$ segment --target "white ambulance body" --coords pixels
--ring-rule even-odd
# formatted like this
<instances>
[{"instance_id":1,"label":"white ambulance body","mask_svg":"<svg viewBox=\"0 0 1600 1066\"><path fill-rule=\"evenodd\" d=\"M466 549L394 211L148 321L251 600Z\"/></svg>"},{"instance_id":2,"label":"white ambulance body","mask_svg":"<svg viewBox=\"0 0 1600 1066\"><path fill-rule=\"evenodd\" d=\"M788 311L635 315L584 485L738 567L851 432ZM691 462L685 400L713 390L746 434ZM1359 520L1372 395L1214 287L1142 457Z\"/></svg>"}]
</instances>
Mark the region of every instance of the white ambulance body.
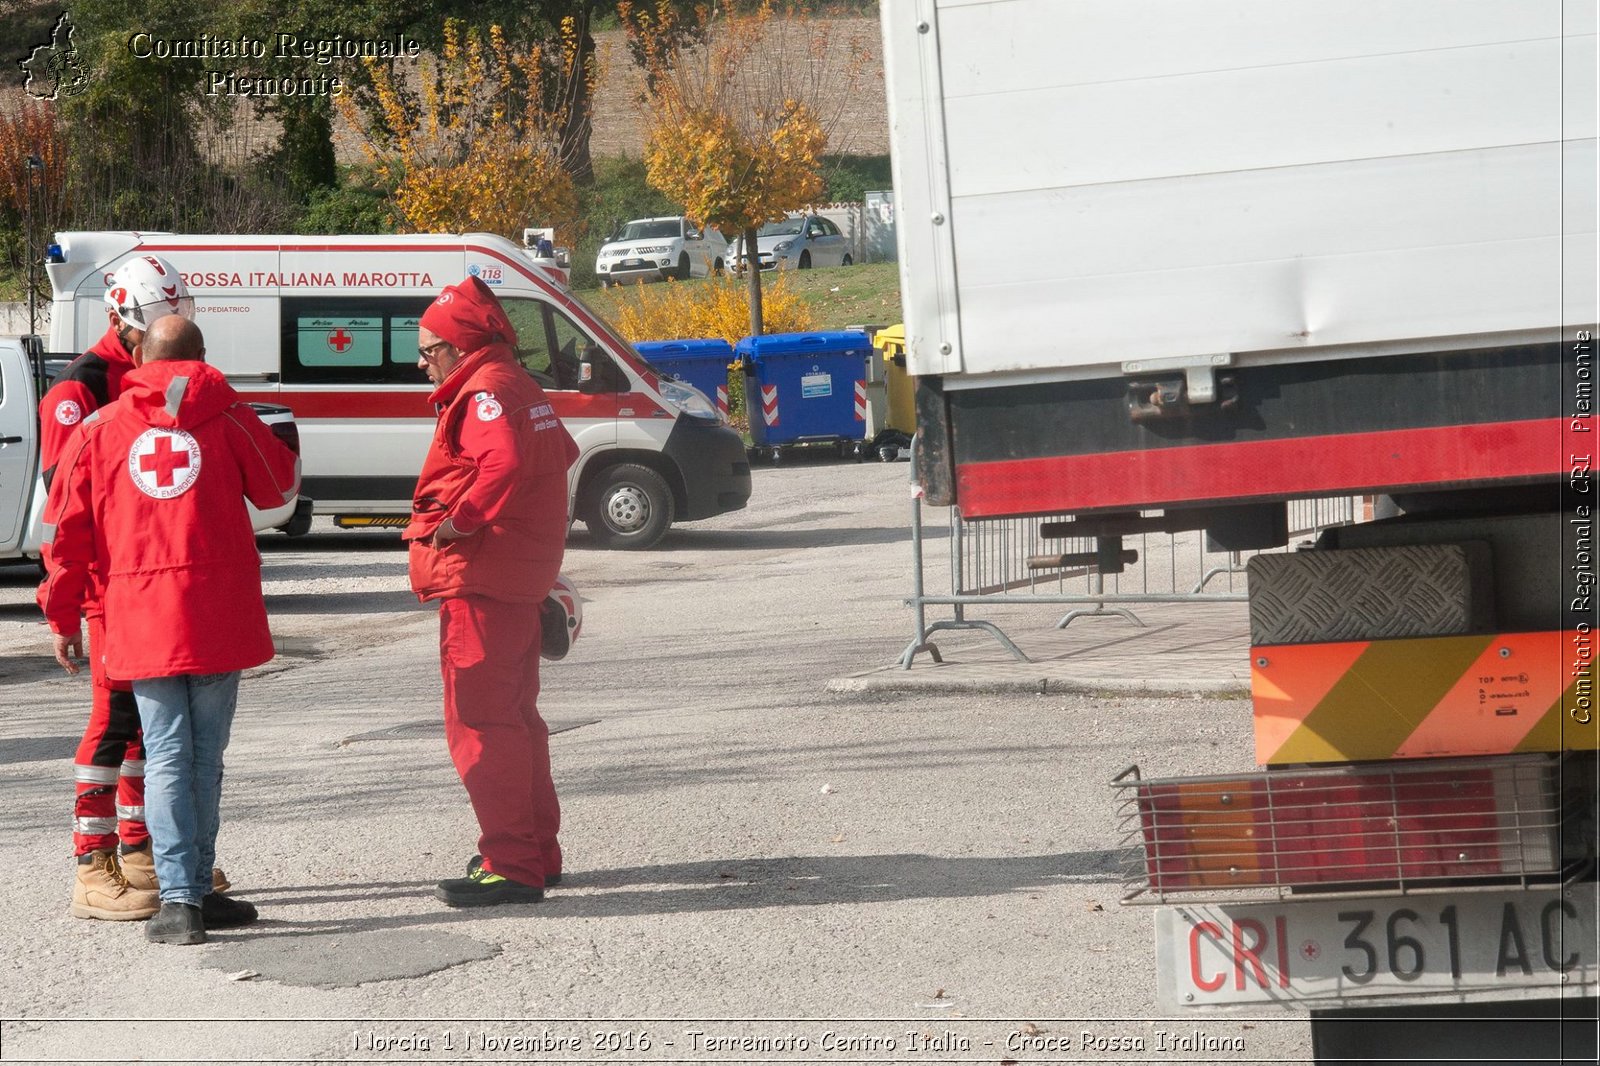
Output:
<instances>
[{"instance_id":1,"label":"white ambulance body","mask_svg":"<svg viewBox=\"0 0 1600 1066\"><path fill-rule=\"evenodd\" d=\"M320 237L76 232L57 234L48 269L54 293L51 351L80 352L104 332L103 296L108 275L133 254L157 253L178 266L196 302L196 321L204 330L209 362L221 369L247 400L280 403L294 411L300 432L305 494L342 525L398 524L404 519L435 421L427 396L431 388L417 365L419 316L443 287L475 275L495 290L518 332L518 355L545 390L581 450L570 477L572 511L606 547L646 548L676 520L698 520L744 507L750 493L750 469L742 442L700 393L656 373L609 325L578 301L532 253L495 234Z\"/></svg>"}]
</instances>

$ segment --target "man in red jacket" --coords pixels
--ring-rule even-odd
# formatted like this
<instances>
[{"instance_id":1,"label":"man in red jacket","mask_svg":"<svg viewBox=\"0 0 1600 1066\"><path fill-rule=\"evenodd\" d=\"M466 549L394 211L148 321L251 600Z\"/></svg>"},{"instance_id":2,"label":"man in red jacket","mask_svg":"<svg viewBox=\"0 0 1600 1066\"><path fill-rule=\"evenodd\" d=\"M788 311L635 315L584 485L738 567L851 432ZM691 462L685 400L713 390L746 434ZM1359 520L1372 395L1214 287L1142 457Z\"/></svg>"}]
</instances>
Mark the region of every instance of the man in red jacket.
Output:
<instances>
[{"instance_id":1,"label":"man in red jacket","mask_svg":"<svg viewBox=\"0 0 1600 1066\"><path fill-rule=\"evenodd\" d=\"M48 502L57 522L49 540L53 568L38 597L55 637L56 658L70 674L78 671L73 655L82 655L79 615L98 578L105 612L104 670L112 677L131 679L145 738L146 808L160 890L160 911L145 927L148 940L166 943L204 943L206 930L254 921L255 907L213 891L212 871L220 812L221 776L241 671L273 657L260 579L260 561L244 499L263 509L280 506L298 491L299 459L268 430L215 369L205 364L200 329L183 317L168 316L153 322L137 350L120 398L87 418L61 458Z\"/></svg>"},{"instance_id":2,"label":"man in red jacket","mask_svg":"<svg viewBox=\"0 0 1600 1066\"><path fill-rule=\"evenodd\" d=\"M144 817L144 761L137 710L129 682L106 676L103 663L104 633L98 593L91 591L85 602L91 660L91 713L75 757L74 853L77 860L71 914L84 919L137 920L155 914L159 906ZM120 396L124 377L134 366L133 353L154 321L172 314L193 318L193 302L177 269L164 258L148 255L131 258L113 273L105 297L109 327L98 342L62 370L40 402L41 471L48 488L66 443L84 419ZM217 871L216 890L226 891L228 881Z\"/></svg>"},{"instance_id":3,"label":"man in red jacket","mask_svg":"<svg viewBox=\"0 0 1600 1066\"><path fill-rule=\"evenodd\" d=\"M568 523L567 472L579 451L546 397L515 356L516 333L491 289L475 277L445 289L419 320L419 366L436 387L430 398L438 413L437 427L414 494L412 518L406 530L412 587L422 601L440 600L441 660L447 745L480 824L479 859L469 864L469 876L440 882L435 894L451 907L536 902L560 876L559 806L551 775L547 726L538 712L540 607L558 576Z\"/></svg>"}]
</instances>

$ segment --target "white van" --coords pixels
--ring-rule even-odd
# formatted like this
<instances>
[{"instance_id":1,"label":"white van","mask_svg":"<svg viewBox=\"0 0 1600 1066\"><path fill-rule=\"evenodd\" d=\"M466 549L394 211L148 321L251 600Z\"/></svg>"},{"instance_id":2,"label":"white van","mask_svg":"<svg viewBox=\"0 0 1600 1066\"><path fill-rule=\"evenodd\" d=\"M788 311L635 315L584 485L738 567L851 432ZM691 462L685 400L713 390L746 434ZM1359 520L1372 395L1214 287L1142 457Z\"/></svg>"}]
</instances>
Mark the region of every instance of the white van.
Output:
<instances>
[{"instance_id":1,"label":"white van","mask_svg":"<svg viewBox=\"0 0 1600 1066\"><path fill-rule=\"evenodd\" d=\"M81 352L105 331L103 296L109 275L130 255L157 252L177 266L190 289L211 361L248 400L283 404L294 411L300 432L304 493L343 527L403 524L435 419L426 399L431 387L416 366L419 316L443 287L474 275L494 288L519 334L519 358L545 390L581 450L570 479L572 513L606 547L643 548L655 543L673 522L702 519L744 507L751 492L750 468L742 441L701 393L655 372L611 327L576 299L520 246L495 234L320 237L73 232L58 234L46 257L53 291L51 350Z\"/></svg>"}]
</instances>

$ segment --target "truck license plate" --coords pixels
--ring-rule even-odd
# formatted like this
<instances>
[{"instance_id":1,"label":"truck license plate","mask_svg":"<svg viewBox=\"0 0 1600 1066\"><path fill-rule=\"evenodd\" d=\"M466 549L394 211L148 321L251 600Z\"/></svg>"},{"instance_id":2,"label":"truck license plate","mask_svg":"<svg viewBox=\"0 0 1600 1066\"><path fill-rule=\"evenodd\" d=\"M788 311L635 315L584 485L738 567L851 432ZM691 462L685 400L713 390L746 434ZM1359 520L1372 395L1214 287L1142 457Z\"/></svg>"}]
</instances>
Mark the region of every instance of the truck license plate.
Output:
<instances>
[{"instance_id":1,"label":"truck license plate","mask_svg":"<svg viewBox=\"0 0 1600 1066\"><path fill-rule=\"evenodd\" d=\"M1596 885L1587 883L1546 890L1442 893L1375 899L1294 899L1264 904L1190 904L1162 907L1157 913L1158 1002L1166 1009L1262 1002L1298 1002L1310 1008L1350 999L1471 992L1555 995L1597 983Z\"/></svg>"}]
</instances>

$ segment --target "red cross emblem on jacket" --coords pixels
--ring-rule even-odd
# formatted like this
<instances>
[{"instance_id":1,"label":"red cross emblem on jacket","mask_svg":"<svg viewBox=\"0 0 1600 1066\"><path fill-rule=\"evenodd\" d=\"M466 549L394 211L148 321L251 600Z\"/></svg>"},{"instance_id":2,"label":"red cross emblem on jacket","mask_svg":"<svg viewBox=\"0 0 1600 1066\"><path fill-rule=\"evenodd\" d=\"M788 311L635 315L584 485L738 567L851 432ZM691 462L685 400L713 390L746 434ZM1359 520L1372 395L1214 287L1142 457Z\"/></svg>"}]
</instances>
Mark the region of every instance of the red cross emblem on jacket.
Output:
<instances>
[{"instance_id":1,"label":"red cross emblem on jacket","mask_svg":"<svg viewBox=\"0 0 1600 1066\"><path fill-rule=\"evenodd\" d=\"M130 448L128 462L129 472L138 488L147 495L157 499L170 499L187 491L197 479L201 464L201 453L195 438L183 430L152 428L141 434Z\"/></svg>"}]
</instances>

